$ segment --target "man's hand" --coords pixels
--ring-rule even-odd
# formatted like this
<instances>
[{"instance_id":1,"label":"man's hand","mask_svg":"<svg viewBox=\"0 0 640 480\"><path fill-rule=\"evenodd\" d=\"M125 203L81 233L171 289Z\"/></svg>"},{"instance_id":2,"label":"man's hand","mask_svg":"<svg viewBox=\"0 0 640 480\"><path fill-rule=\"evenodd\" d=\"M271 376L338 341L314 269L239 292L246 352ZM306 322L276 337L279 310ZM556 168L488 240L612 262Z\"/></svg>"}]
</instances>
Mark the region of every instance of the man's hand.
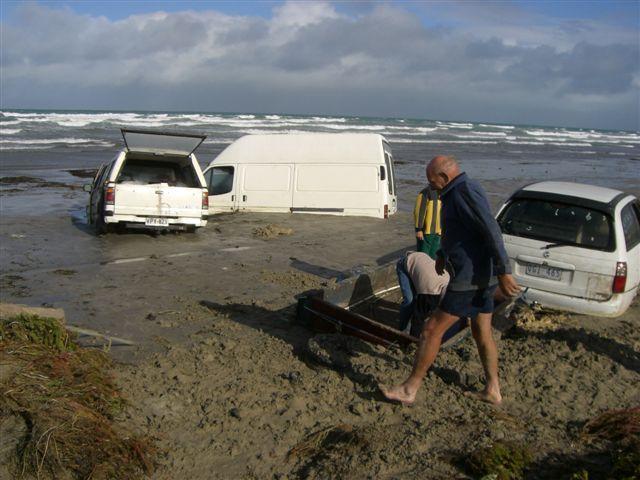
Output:
<instances>
[{"instance_id":1,"label":"man's hand","mask_svg":"<svg viewBox=\"0 0 640 480\"><path fill-rule=\"evenodd\" d=\"M421 241L425 240L424 239L424 236L423 231L419 230L421 231L416 232L416 238Z\"/></svg>"},{"instance_id":2,"label":"man's hand","mask_svg":"<svg viewBox=\"0 0 640 480\"><path fill-rule=\"evenodd\" d=\"M445 271L445 259L442 257L438 257L436 260L435 266L436 272L438 275L443 275Z\"/></svg>"},{"instance_id":3,"label":"man's hand","mask_svg":"<svg viewBox=\"0 0 640 480\"><path fill-rule=\"evenodd\" d=\"M499 283L499 287L503 294L509 297L514 297L520 292L521 288L511 274L504 274L497 276Z\"/></svg>"}]
</instances>

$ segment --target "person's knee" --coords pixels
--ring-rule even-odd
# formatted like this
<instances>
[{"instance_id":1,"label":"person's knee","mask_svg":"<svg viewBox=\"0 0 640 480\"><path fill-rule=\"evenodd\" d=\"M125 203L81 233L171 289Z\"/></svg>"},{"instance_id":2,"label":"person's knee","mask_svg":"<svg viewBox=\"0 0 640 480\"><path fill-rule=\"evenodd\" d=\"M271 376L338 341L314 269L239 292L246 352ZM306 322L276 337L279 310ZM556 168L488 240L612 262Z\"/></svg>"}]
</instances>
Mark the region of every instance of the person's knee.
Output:
<instances>
[{"instance_id":1,"label":"person's knee","mask_svg":"<svg viewBox=\"0 0 640 480\"><path fill-rule=\"evenodd\" d=\"M444 335L445 330L441 324L441 322L438 322L436 318L431 317L424 323L421 334L421 338L432 338L436 337L440 338Z\"/></svg>"}]
</instances>

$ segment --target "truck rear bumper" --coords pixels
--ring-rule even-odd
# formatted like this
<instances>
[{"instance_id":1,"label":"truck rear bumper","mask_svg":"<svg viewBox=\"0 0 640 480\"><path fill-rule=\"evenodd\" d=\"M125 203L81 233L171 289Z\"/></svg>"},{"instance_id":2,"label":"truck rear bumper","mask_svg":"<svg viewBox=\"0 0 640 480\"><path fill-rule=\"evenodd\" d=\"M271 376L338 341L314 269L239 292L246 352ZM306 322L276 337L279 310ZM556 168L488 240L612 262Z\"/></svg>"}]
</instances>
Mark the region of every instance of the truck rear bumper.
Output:
<instances>
[{"instance_id":1,"label":"truck rear bumper","mask_svg":"<svg viewBox=\"0 0 640 480\"><path fill-rule=\"evenodd\" d=\"M168 221L168 225L159 226L153 225L146 225L146 216L128 215L115 214L110 216L105 216L104 220L108 225L123 224L128 228L132 228L152 230L185 230L189 228L197 228L206 226L207 222L206 218L198 217L165 217Z\"/></svg>"}]
</instances>

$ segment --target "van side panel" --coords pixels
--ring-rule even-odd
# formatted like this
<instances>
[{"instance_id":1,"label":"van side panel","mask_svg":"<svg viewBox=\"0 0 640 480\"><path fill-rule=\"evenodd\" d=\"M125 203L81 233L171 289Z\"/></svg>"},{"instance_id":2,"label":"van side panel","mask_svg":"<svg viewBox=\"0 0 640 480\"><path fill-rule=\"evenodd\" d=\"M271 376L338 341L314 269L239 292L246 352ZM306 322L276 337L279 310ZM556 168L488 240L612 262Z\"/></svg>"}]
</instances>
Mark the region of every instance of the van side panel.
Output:
<instances>
[{"instance_id":1,"label":"van side panel","mask_svg":"<svg viewBox=\"0 0 640 480\"><path fill-rule=\"evenodd\" d=\"M292 204L292 191L293 165L285 164L273 165L253 164L240 165L240 184L238 204L240 210L246 210L276 212L289 212Z\"/></svg>"},{"instance_id":2,"label":"van side panel","mask_svg":"<svg viewBox=\"0 0 640 480\"><path fill-rule=\"evenodd\" d=\"M293 195L293 205L294 211L337 213L348 215L362 215L378 217L382 217L382 197L379 166L374 164L367 165L357 164L297 164L296 168Z\"/></svg>"}]
</instances>

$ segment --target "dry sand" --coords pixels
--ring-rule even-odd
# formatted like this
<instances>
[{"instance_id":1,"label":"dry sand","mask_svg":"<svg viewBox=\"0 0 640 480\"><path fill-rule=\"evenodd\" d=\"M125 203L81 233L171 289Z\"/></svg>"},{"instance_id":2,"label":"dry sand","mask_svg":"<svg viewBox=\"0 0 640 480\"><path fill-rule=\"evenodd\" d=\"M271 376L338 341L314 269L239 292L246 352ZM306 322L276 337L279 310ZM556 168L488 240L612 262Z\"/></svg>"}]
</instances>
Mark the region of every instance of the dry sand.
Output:
<instances>
[{"instance_id":1,"label":"dry sand","mask_svg":"<svg viewBox=\"0 0 640 480\"><path fill-rule=\"evenodd\" d=\"M260 306L234 305L198 309L197 314L208 318L209 325L191 336L189 346L166 345L164 351L134 367L124 369L121 379L135 406L130 419L159 437L167 453L157 478L465 478L455 466L469 452L498 440L522 442L534 449L534 464L527 478L554 478L565 467L574 472L594 455L580 439L580 426L606 409L630 407L639 404L640 358L638 318L638 301L623 318L611 320L572 316L554 320L553 328L545 328L549 321L540 317L537 323L530 318L498 340L501 357L500 371L505 399L504 407L497 409L464 396L465 391L481 388L483 372L471 338L442 353L427 378L414 407L408 408L384 402L376 384L395 382L409 372L412 352L388 350L354 339L344 340L325 335L317 337L293 323L291 308L273 312ZM288 453L314 432L347 424L359 435L302 455L292 456Z\"/></svg>"}]
</instances>

